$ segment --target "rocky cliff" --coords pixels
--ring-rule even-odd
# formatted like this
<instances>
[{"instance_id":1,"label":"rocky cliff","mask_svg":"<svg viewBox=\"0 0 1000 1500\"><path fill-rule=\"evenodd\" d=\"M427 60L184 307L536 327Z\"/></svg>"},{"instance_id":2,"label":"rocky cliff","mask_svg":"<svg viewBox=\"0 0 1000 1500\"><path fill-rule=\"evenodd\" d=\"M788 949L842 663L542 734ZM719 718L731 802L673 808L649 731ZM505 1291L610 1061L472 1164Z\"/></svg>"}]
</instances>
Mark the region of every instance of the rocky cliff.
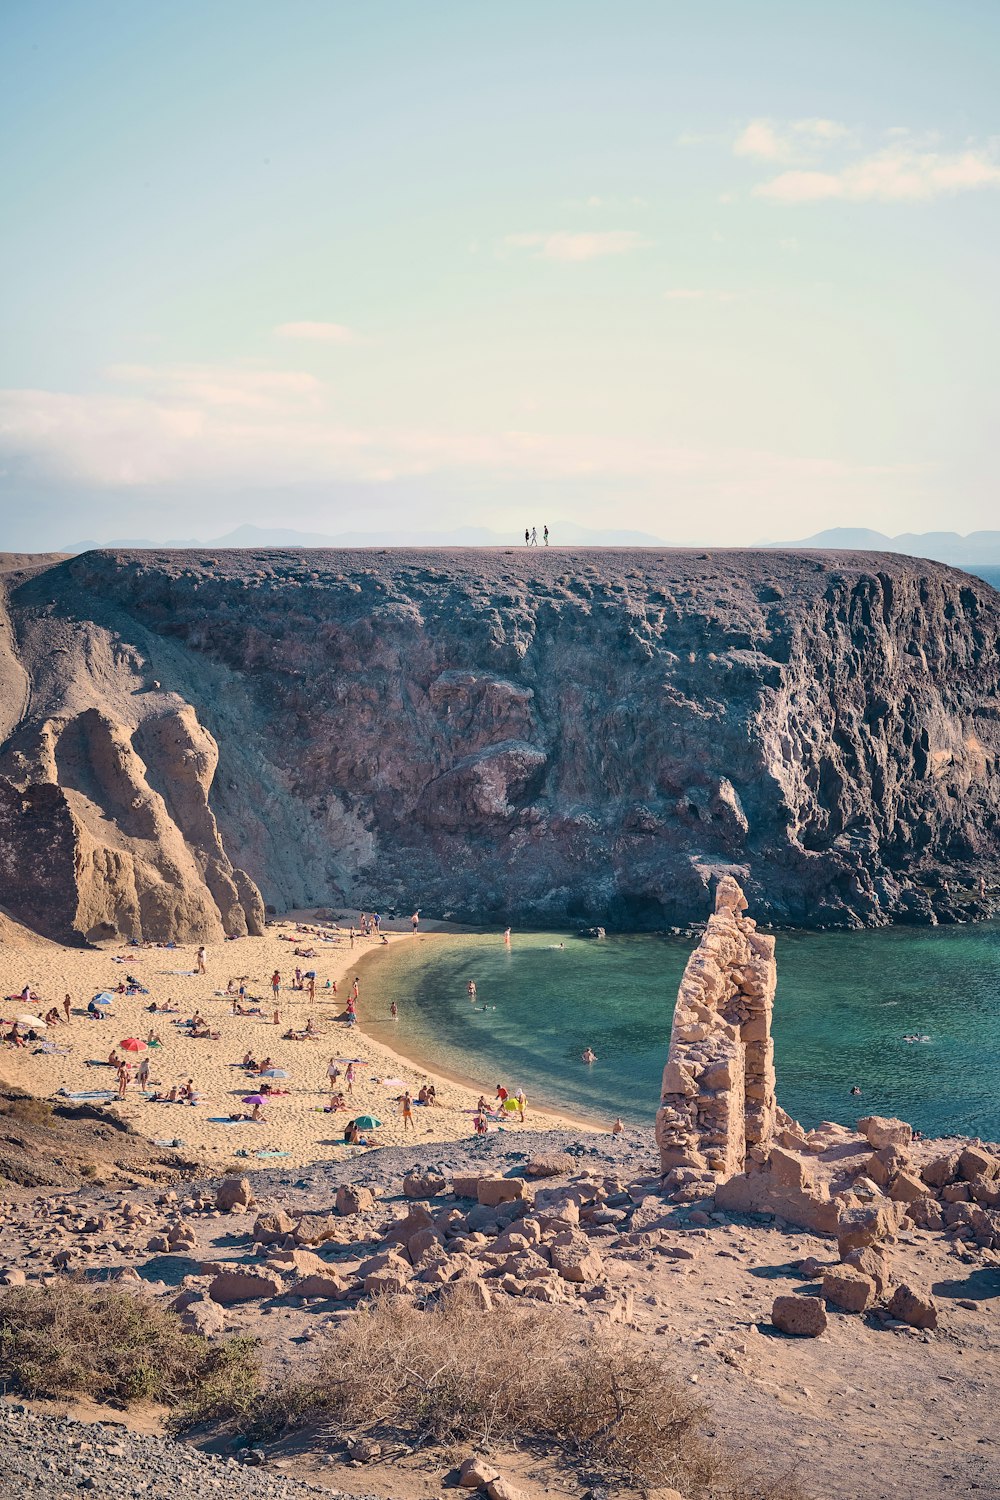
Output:
<instances>
[{"instance_id":1,"label":"rocky cliff","mask_svg":"<svg viewBox=\"0 0 1000 1500\"><path fill-rule=\"evenodd\" d=\"M1000 788L1000 596L982 581L934 563L880 554L523 550L94 553L3 573L9 614L0 639L0 906L51 934L119 932L183 937L259 926L262 898L278 908L344 901L484 922L591 923L653 929L700 917L712 877L735 873L761 918L810 926L978 916L993 909Z\"/></svg>"}]
</instances>

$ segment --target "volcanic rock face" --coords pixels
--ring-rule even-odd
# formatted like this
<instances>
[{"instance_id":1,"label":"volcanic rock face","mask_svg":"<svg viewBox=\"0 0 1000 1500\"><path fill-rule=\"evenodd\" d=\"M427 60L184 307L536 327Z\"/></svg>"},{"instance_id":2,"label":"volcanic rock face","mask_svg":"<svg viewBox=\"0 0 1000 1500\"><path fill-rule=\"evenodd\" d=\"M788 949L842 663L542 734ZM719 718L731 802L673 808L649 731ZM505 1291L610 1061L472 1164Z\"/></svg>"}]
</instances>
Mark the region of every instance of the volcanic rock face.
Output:
<instances>
[{"instance_id":1,"label":"volcanic rock face","mask_svg":"<svg viewBox=\"0 0 1000 1500\"><path fill-rule=\"evenodd\" d=\"M657 928L699 916L712 878L735 873L761 917L810 926L985 915L996 903L992 869L999 805L1000 599L985 583L936 564L873 554L519 551L101 553L2 574L11 613L0 640L0 905L53 935L110 931L181 939L256 928L263 898L280 909L340 901L478 920Z\"/></svg>"}]
</instances>

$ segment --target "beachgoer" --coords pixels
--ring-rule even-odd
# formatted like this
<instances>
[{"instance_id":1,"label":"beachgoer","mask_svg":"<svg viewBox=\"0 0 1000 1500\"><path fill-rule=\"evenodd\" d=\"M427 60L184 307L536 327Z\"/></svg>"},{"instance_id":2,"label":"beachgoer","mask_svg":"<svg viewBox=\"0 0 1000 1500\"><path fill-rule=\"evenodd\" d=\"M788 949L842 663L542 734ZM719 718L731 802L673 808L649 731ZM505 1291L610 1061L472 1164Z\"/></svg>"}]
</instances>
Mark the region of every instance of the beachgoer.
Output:
<instances>
[{"instance_id":1,"label":"beachgoer","mask_svg":"<svg viewBox=\"0 0 1000 1500\"><path fill-rule=\"evenodd\" d=\"M521 1122L524 1123L526 1110L527 1100L523 1088L518 1091L516 1098L516 1102L518 1107L518 1111Z\"/></svg>"},{"instance_id":2,"label":"beachgoer","mask_svg":"<svg viewBox=\"0 0 1000 1500\"><path fill-rule=\"evenodd\" d=\"M360 1131L355 1120L351 1119L347 1124L344 1131L344 1140L346 1144L355 1145L359 1143L360 1139Z\"/></svg>"},{"instance_id":3,"label":"beachgoer","mask_svg":"<svg viewBox=\"0 0 1000 1500\"><path fill-rule=\"evenodd\" d=\"M359 980L358 976L355 976L352 987L350 998L356 1002L359 998Z\"/></svg>"},{"instance_id":4,"label":"beachgoer","mask_svg":"<svg viewBox=\"0 0 1000 1500\"><path fill-rule=\"evenodd\" d=\"M526 526L524 535L525 537L525 544L526 546L530 545L530 531Z\"/></svg>"},{"instance_id":5,"label":"beachgoer","mask_svg":"<svg viewBox=\"0 0 1000 1500\"><path fill-rule=\"evenodd\" d=\"M145 1090L149 1080L149 1061L148 1056L144 1056L141 1062L136 1077L136 1081L137 1085L140 1089Z\"/></svg>"},{"instance_id":6,"label":"beachgoer","mask_svg":"<svg viewBox=\"0 0 1000 1500\"><path fill-rule=\"evenodd\" d=\"M273 1013L273 1018L272 1016L273 1024L276 1026L280 1025L280 1010L276 1008Z\"/></svg>"},{"instance_id":7,"label":"beachgoer","mask_svg":"<svg viewBox=\"0 0 1000 1500\"><path fill-rule=\"evenodd\" d=\"M353 1061L348 1063L345 1074L345 1080L348 1093L352 1095L355 1076L355 1066Z\"/></svg>"},{"instance_id":8,"label":"beachgoer","mask_svg":"<svg viewBox=\"0 0 1000 1500\"><path fill-rule=\"evenodd\" d=\"M477 995L477 989L475 981L470 980L467 985L468 994L471 1002L475 1003Z\"/></svg>"},{"instance_id":9,"label":"beachgoer","mask_svg":"<svg viewBox=\"0 0 1000 1500\"><path fill-rule=\"evenodd\" d=\"M67 1023L69 1022L71 1013L71 998L68 992L64 997L63 1003L63 1007L65 1014Z\"/></svg>"},{"instance_id":10,"label":"beachgoer","mask_svg":"<svg viewBox=\"0 0 1000 1500\"><path fill-rule=\"evenodd\" d=\"M543 532L544 544L547 547L549 544L549 529L546 523L543 528Z\"/></svg>"},{"instance_id":11,"label":"beachgoer","mask_svg":"<svg viewBox=\"0 0 1000 1500\"><path fill-rule=\"evenodd\" d=\"M498 1083L496 1086L496 1093L495 1098L500 1104L502 1106L509 1096L508 1092L502 1084Z\"/></svg>"},{"instance_id":12,"label":"beachgoer","mask_svg":"<svg viewBox=\"0 0 1000 1500\"><path fill-rule=\"evenodd\" d=\"M412 931L415 935L417 931L419 923L419 909L413 913L411 917L411 923Z\"/></svg>"},{"instance_id":13,"label":"beachgoer","mask_svg":"<svg viewBox=\"0 0 1000 1500\"><path fill-rule=\"evenodd\" d=\"M597 1061L597 1056L589 1046L586 1047L581 1055L581 1059L586 1063L591 1064Z\"/></svg>"},{"instance_id":14,"label":"beachgoer","mask_svg":"<svg viewBox=\"0 0 1000 1500\"><path fill-rule=\"evenodd\" d=\"M315 980L315 976L310 976L308 980L308 984L307 988L308 992L308 996L311 1001L315 1000L315 988L316 984Z\"/></svg>"},{"instance_id":15,"label":"beachgoer","mask_svg":"<svg viewBox=\"0 0 1000 1500\"><path fill-rule=\"evenodd\" d=\"M481 1093L477 1105L477 1111L482 1114L486 1114L490 1112L490 1106Z\"/></svg>"},{"instance_id":16,"label":"beachgoer","mask_svg":"<svg viewBox=\"0 0 1000 1500\"><path fill-rule=\"evenodd\" d=\"M276 969L273 973L270 981L274 997L277 1002L280 989L281 979L280 972Z\"/></svg>"},{"instance_id":17,"label":"beachgoer","mask_svg":"<svg viewBox=\"0 0 1000 1500\"><path fill-rule=\"evenodd\" d=\"M353 949L355 942L355 930L353 924L352 924L349 935L350 943L350 948Z\"/></svg>"},{"instance_id":18,"label":"beachgoer","mask_svg":"<svg viewBox=\"0 0 1000 1500\"><path fill-rule=\"evenodd\" d=\"M204 945L198 947L196 958L197 960L197 969L199 974L206 974L206 950Z\"/></svg>"},{"instance_id":19,"label":"beachgoer","mask_svg":"<svg viewBox=\"0 0 1000 1500\"><path fill-rule=\"evenodd\" d=\"M393 1020L398 1020L398 1004L394 999L390 1006L390 1015Z\"/></svg>"},{"instance_id":20,"label":"beachgoer","mask_svg":"<svg viewBox=\"0 0 1000 1500\"><path fill-rule=\"evenodd\" d=\"M478 1112L475 1117L474 1124L475 1133L478 1135L485 1135L487 1132L487 1122L482 1112Z\"/></svg>"},{"instance_id":21,"label":"beachgoer","mask_svg":"<svg viewBox=\"0 0 1000 1500\"><path fill-rule=\"evenodd\" d=\"M859 1086L855 1085L851 1086L850 1094L853 1096L860 1096L862 1091Z\"/></svg>"},{"instance_id":22,"label":"beachgoer","mask_svg":"<svg viewBox=\"0 0 1000 1500\"><path fill-rule=\"evenodd\" d=\"M624 1130L624 1124L619 1116L615 1121L611 1131L611 1134L615 1137L620 1136Z\"/></svg>"},{"instance_id":23,"label":"beachgoer","mask_svg":"<svg viewBox=\"0 0 1000 1500\"><path fill-rule=\"evenodd\" d=\"M531 546L538 546L537 533L537 529L533 526L531 529Z\"/></svg>"},{"instance_id":24,"label":"beachgoer","mask_svg":"<svg viewBox=\"0 0 1000 1500\"><path fill-rule=\"evenodd\" d=\"M415 1128L413 1120L413 1101L410 1093L407 1090L402 1097L401 1104L401 1109L404 1127L404 1131L408 1128Z\"/></svg>"},{"instance_id":25,"label":"beachgoer","mask_svg":"<svg viewBox=\"0 0 1000 1500\"><path fill-rule=\"evenodd\" d=\"M507 927L504 932L504 936L503 940L505 946L510 947L511 945L511 928Z\"/></svg>"}]
</instances>

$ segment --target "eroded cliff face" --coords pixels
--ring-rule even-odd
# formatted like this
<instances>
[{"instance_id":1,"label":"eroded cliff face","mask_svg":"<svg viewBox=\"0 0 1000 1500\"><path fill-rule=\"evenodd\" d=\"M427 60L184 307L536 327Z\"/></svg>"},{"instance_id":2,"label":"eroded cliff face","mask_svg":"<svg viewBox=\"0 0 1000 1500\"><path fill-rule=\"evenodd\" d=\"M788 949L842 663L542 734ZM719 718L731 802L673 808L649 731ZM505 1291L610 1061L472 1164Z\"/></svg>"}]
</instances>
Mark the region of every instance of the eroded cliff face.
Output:
<instances>
[{"instance_id":1,"label":"eroded cliff face","mask_svg":"<svg viewBox=\"0 0 1000 1500\"><path fill-rule=\"evenodd\" d=\"M762 919L809 925L979 916L992 909L1000 788L998 711L1000 599L985 583L936 564L887 555L755 552L549 551L92 553L38 571L8 574L11 620L0 684L8 683L0 808L0 905L14 906L8 891L40 816L31 798L52 798L53 888L76 890L78 931L105 922L177 931L258 922L254 885L275 908L342 901L488 921L657 928L698 918L712 877L735 873ZM65 875L66 819L73 827L75 874Z\"/></svg>"}]
</instances>

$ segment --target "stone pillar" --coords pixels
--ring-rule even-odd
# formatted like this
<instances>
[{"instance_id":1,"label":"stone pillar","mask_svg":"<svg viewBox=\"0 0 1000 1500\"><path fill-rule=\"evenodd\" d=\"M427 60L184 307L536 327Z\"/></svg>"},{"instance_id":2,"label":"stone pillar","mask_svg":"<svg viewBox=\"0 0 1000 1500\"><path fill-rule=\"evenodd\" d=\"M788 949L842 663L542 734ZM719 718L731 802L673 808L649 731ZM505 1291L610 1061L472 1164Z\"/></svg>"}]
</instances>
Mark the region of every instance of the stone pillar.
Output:
<instances>
[{"instance_id":1,"label":"stone pillar","mask_svg":"<svg viewBox=\"0 0 1000 1500\"><path fill-rule=\"evenodd\" d=\"M768 1152L775 1125L775 1079L770 1029L777 978L773 938L757 933L755 923L744 915L748 905L740 885L729 875L718 882L715 907L702 939L688 961L679 988L655 1128L663 1172L676 1187L726 1179L745 1170L749 1159L761 1161Z\"/></svg>"}]
</instances>

